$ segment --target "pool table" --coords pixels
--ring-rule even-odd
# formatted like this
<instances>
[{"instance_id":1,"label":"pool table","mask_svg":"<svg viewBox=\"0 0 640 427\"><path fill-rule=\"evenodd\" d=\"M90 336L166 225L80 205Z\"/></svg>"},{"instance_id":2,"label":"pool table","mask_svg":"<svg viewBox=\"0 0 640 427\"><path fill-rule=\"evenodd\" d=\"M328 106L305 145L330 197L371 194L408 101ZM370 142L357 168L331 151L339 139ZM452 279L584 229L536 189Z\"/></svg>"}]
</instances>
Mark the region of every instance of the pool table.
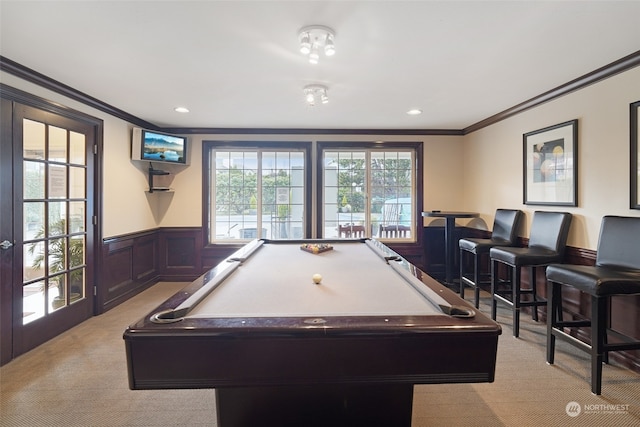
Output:
<instances>
[{"instance_id":1,"label":"pool table","mask_svg":"<svg viewBox=\"0 0 640 427\"><path fill-rule=\"evenodd\" d=\"M377 240L255 240L240 249L124 331L130 389L216 388L216 419L219 426L367 426L378 425L411 426L413 384L493 382L500 326ZM307 252L314 244L328 249L318 253ZM315 273L323 277L317 285L312 279Z\"/></svg>"}]
</instances>

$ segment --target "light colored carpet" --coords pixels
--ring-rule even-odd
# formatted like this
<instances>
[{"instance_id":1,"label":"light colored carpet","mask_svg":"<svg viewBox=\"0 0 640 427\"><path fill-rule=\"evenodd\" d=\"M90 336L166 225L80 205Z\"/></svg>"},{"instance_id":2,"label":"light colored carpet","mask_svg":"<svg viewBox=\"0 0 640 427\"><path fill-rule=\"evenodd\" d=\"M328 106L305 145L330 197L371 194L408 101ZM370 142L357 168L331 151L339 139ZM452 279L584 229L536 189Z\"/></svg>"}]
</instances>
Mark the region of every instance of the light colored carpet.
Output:
<instances>
[{"instance_id":1,"label":"light colored carpet","mask_svg":"<svg viewBox=\"0 0 640 427\"><path fill-rule=\"evenodd\" d=\"M128 387L124 346L122 334L126 327L183 287L185 283L161 283L101 316L94 317L0 368L0 425L4 427L147 426L215 426L214 391L210 390L131 391ZM557 343L555 366L545 364L545 326L522 315L520 339L512 338L510 311L501 307L497 313L504 330L499 343L496 382L487 384L419 385L414 389L413 427L470 425L480 426L640 426L640 375L614 365L605 365L603 379L603 395L597 396L590 394L590 372L588 357L565 343ZM568 415L565 407L575 401L582 413L574 417ZM483 294L481 311L489 313L487 294Z\"/></svg>"}]
</instances>

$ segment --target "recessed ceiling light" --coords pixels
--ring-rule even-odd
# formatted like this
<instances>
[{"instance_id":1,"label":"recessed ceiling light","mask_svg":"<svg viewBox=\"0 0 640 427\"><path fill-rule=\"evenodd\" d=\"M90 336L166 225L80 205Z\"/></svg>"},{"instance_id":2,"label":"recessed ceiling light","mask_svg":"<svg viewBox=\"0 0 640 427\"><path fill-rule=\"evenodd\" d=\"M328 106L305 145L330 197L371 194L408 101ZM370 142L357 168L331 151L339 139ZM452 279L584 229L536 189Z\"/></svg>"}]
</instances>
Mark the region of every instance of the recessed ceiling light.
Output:
<instances>
[{"instance_id":1,"label":"recessed ceiling light","mask_svg":"<svg viewBox=\"0 0 640 427\"><path fill-rule=\"evenodd\" d=\"M175 111L181 113L188 113L189 111L189 109L185 107L178 107L174 108Z\"/></svg>"},{"instance_id":2,"label":"recessed ceiling light","mask_svg":"<svg viewBox=\"0 0 640 427\"><path fill-rule=\"evenodd\" d=\"M412 110L408 110L407 113L409 115L418 115L422 114L422 110L420 109L410 109Z\"/></svg>"}]
</instances>

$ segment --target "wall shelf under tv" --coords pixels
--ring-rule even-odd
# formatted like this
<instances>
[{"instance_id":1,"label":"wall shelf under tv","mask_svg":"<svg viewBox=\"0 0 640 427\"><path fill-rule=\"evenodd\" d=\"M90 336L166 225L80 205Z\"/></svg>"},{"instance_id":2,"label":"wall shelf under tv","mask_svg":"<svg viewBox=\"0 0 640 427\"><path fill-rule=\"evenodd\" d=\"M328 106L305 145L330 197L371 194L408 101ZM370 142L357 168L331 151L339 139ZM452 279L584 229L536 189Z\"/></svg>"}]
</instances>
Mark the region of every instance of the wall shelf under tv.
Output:
<instances>
[{"instance_id":1,"label":"wall shelf under tv","mask_svg":"<svg viewBox=\"0 0 640 427\"><path fill-rule=\"evenodd\" d=\"M157 186L154 182L154 178L158 176L164 176L172 174L166 170L155 169L151 163L150 164L148 171L149 193L160 192L168 192L173 190L167 186Z\"/></svg>"}]
</instances>

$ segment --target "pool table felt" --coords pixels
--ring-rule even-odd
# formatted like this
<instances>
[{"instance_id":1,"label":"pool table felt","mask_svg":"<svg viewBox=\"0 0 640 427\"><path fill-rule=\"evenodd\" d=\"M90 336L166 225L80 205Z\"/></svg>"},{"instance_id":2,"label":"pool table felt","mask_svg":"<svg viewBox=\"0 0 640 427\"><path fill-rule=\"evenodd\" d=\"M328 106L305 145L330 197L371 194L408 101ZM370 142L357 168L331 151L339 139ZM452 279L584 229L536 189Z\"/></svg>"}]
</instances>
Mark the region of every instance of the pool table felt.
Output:
<instances>
[{"instance_id":1,"label":"pool table felt","mask_svg":"<svg viewBox=\"0 0 640 427\"><path fill-rule=\"evenodd\" d=\"M426 297L374 252L367 244L350 243L334 244L334 250L316 254L301 251L299 245L289 244L264 244L188 314L189 318L244 317L265 317L366 316L423 315L442 315L441 311L433 301ZM312 276L317 273L323 275L320 284L313 284Z\"/></svg>"}]
</instances>

